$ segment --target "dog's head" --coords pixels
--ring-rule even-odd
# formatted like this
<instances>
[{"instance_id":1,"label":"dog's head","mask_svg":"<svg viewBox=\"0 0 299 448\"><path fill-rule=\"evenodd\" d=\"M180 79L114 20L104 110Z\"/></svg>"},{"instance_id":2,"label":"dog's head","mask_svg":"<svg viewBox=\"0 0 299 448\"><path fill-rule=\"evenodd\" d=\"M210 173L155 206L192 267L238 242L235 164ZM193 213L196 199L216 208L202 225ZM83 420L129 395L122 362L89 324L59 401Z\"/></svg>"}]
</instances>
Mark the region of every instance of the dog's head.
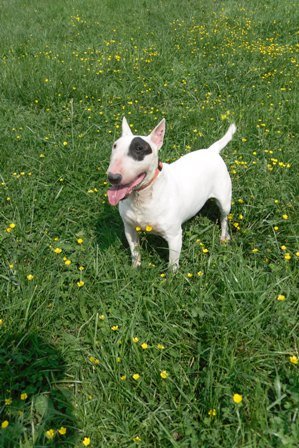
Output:
<instances>
[{"instance_id":1,"label":"dog's head","mask_svg":"<svg viewBox=\"0 0 299 448\"><path fill-rule=\"evenodd\" d=\"M114 142L109 166L107 172L108 180L112 186L108 189L108 198L111 205L117 205L120 200L124 199L134 191L147 183L153 176L158 164L158 150L162 147L165 131L165 118L158 124L148 136L134 136L125 117L123 117L122 126L122 134L120 138Z\"/></svg>"}]
</instances>

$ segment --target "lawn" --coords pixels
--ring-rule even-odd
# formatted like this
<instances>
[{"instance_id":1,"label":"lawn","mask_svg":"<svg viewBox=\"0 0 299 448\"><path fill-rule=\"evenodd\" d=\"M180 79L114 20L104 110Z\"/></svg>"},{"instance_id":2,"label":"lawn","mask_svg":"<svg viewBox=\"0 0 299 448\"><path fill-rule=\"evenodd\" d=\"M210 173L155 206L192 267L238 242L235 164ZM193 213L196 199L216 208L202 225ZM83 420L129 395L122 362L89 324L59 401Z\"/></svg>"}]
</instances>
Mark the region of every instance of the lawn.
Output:
<instances>
[{"instance_id":1,"label":"lawn","mask_svg":"<svg viewBox=\"0 0 299 448\"><path fill-rule=\"evenodd\" d=\"M298 243L298 95L298 35L299 12L296 2L213 0L166 1L58 0L2 0L0 39L0 132L0 448L58 447L235 448L297 447L299 438ZM133 270L118 210L108 204L106 175L112 143L120 135L122 115L126 116L134 132L145 135L165 116L167 129L161 160L167 163L194 149L205 148L222 136L233 120L239 129L223 153L233 181L233 204L230 216L231 244L219 245L220 231L211 202L201 214L185 224L180 271L175 275L167 272L167 244L147 232L142 233L142 267Z\"/></svg>"}]
</instances>

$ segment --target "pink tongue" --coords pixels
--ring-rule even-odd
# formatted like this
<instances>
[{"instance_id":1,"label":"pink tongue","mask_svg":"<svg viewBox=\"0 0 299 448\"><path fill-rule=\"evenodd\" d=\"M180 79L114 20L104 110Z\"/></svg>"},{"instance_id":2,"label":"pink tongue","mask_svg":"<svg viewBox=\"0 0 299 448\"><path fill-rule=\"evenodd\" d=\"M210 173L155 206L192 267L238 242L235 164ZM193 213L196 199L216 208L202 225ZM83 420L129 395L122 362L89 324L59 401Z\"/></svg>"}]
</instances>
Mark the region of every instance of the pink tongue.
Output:
<instances>
[{"instance_id":1,"label":"pink tongue","mask_svg":"<svg viewBox=\"0 0 299 448\"><path fill-rule=\"evenodd\" d=\"M145 175L146 174L141 174L132 182L130 184L117 186L113 186L108 189L108 199L110 204L114 206L118 204L120 200L124 199L127 196L131 193L134 187L140 183L144 179Z\"/></svg>"}]
</instances>

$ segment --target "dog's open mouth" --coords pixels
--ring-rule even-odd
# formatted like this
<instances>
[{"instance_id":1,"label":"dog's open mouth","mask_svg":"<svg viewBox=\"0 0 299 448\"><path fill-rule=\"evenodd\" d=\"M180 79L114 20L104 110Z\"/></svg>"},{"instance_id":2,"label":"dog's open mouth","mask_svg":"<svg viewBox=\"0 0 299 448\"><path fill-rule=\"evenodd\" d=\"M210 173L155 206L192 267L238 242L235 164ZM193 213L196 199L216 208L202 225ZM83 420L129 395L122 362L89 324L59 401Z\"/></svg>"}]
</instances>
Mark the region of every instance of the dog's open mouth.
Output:
<instances>
[{"instance_id":1,"label":"dog's open mouth","mask_svg":"<svg viewBox=\"0 0 299 448\"><path fill-rule=\"evenodd\" d=\"M108 190L108 199L110 204L114 206L118 204L121 200L125 199L133 190L136 186L137 186L142 182L146 175L145 173L141 173L135 180L128 184L124 185L111 186Z\"/></svg>"}]
</instances>

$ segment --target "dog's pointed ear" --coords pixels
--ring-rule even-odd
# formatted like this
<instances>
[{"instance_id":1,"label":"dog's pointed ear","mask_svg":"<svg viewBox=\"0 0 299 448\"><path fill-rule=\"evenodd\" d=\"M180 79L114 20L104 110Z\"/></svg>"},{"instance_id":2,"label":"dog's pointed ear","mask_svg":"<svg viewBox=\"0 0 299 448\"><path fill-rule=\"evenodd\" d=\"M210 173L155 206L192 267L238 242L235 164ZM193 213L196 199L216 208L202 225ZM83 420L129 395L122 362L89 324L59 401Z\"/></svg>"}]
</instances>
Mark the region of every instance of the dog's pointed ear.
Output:
<instances>
[{"instance_id":1,"label":"dog's pointed ear","mask_svg":"<svg viewBox=\"0 0 299 448\"><path fill-rule=\"evenodd\" d=\"M129 125L125 117L125 115L122 120L122 136L128 136L133 135Z\"/></svg>"},{"instance_id":2,"label":"dog's pointed ear","mask_svg":"<svg viewBox=\"0 0 299 448\"><path fill-rule=\"evenodd\" d=\"M156 146L158 150L162 147L164 138L166 125L166 121L164 117L160 122L154 129L149 136L151 140Z\"/></svg>"}]
</instances>

